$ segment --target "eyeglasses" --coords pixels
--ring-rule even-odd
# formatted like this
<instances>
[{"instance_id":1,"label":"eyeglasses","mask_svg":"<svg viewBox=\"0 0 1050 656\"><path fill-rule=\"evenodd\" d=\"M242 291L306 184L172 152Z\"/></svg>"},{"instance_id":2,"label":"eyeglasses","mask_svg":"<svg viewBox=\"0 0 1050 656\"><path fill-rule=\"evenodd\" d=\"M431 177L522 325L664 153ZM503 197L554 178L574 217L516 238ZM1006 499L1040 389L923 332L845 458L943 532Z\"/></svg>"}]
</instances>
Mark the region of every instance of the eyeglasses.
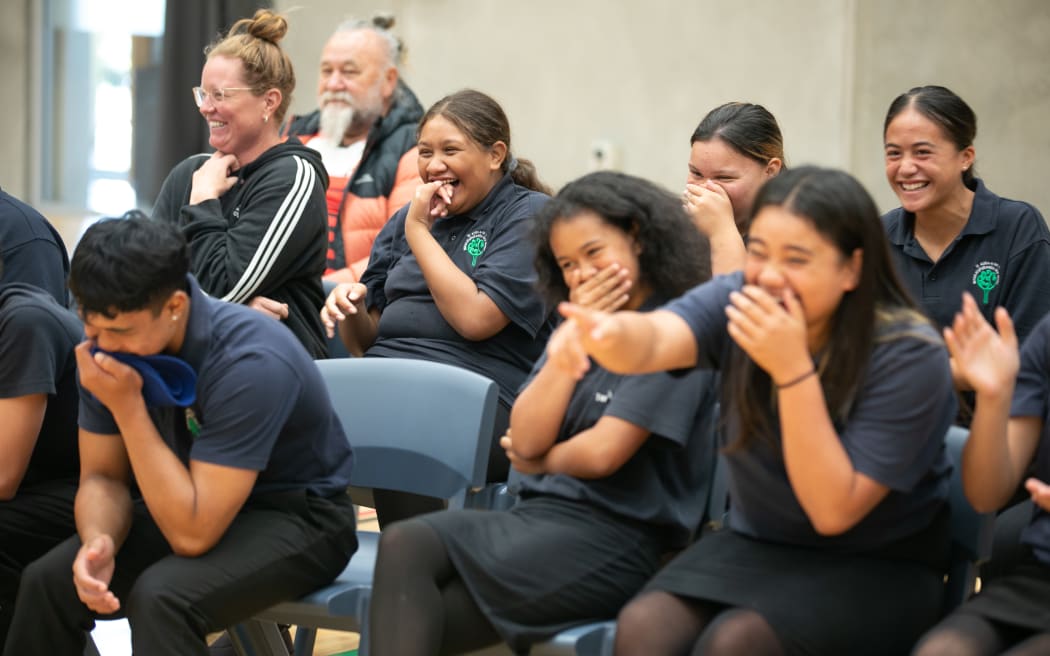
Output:
<instances>
[{"instance_id":1,"label":"eyeglasses","mask_svg":"<svg viewBox=\"0 0 1050 656\"><path fill-rule=\"evenodd\" d=\"M210 98L213 105L223 104L232 94L231 92L246 90L250 91L254 89L250 87L233 87L219 88L209 92L199 86L192 88L193 97L197 106L200 107L204 104L205 100Z\"/></svg>"}]
</instances>

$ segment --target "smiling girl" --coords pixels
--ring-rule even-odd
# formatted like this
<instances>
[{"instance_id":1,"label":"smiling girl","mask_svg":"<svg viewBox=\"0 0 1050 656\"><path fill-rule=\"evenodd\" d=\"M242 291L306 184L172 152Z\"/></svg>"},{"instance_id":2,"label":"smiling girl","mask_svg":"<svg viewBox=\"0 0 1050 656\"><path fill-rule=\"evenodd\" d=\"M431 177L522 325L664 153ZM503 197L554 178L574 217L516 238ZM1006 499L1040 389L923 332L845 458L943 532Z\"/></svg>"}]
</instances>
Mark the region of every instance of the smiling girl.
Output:
<instances>
[{"instance_id":1,"label":"smiling girl","mask_svg":"<svg viewBox=\"0 0 1050 656\"><path fill-rule=\"evenodd\" d=\"M1003 306L1010 312L1021 340L1050 309L1050 231L1038 210L1029 204L1000 197L989 191L975 173L976 115L956 93L938 85L911 88L892 102L884 123L885 176L902 205L883 217L897 271L921 307L941 329L950 326L965 290L975 295L981 314L992 323L996 306Z\"/></svg>"},{"instance_id":2,"label":"smiling girl","mask_svg":"<svg viewBox=\"0 0 1050 656\"><path fill-rule=\"evenodd\" d=\"M553 361L542 358L514 405L509 433L501 442L520 477L520 501L508 512L460 511L436 513L395 524L382 532L371 607L372 653L399 655L457 653L504 640L518 653L561 630L589 620L613 618L622 605L655 571L667 551L683 548L701 521L715 455L715 375L698 369L677 378L665 373L626 377L595 367L580 381ZM673 195L635 177L600 171L568 184L536 218L537 264L542 288L553 302L566 299L569 292L615 261L633 281L626 307L645 312L706 279L707 248ZM551 336L551 345L570 337L575 325L568 321Z\"/></svg>"},{"instance_id":3,"label":"smiling girl","mask_svg":"<svg viewBox=\"0 0 1050 656\"><path fill-rule=\"evenodd\" d=\"M915 310L893 274L875 204L855 179L841 172L805 167L781 174L763 186L755 202L744 271L715 279L655 312L606 314L569 306L563 308L577 339L552 342L548 357L581 376L589 369L588 353L603 368L626 374L695 367L720 369L731 507L727 529L703 537L667 566L619 616L616 647L619 654L679 654L701 645L704 654L883 654L904 652L939 615L949 534L946 501L950 468L942 441L955 411L947 354L936 332Z\"/></svg>"},{"instance_id":4,"label":"smiling girl","mask_svg":"<svg viewBox=\"0 0 1050 656\"><path fill-rule=\"evenodd\" d=\"M331 335L338 327L342 340L353 355L423 359L462 367L495 380L501 389L495 441L505 431L511 406L520 386L541 353L550 329L547 309L535 288L536 275L532 262L533 250L528 239L532 218L549 199L530 162L512 156L508 118L495 100L475 90L463 90L441 99L422 117L418 131L419 171L422 181L409 205L398 211L378 234L361 282L339 284L330 294L319 316ZM438 501L382 491L375 496L380 524L441 507ZM501 450L494 447L488 473L491 480L505 480L509 465Z\"/></svg>"}]
</instances>

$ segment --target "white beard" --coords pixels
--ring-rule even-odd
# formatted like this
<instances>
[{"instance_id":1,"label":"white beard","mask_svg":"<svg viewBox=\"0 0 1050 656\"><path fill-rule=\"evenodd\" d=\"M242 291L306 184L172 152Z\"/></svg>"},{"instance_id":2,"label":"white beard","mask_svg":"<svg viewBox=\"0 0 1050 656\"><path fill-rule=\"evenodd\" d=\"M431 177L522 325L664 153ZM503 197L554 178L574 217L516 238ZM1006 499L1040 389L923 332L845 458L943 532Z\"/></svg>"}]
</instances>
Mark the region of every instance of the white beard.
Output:
<instances>
[{"instance_id":1,"label":"white beard","mask_svg":"<svg viewBox=\"0 0 1050 656\"><path fill-rule=\"evenodd\" d=\"M329 104L322 108L320 114L320 135L336 145L341 145L346 132L354 117L354 110L351 106L339 104Z\"/></svg>"}]
</instances>

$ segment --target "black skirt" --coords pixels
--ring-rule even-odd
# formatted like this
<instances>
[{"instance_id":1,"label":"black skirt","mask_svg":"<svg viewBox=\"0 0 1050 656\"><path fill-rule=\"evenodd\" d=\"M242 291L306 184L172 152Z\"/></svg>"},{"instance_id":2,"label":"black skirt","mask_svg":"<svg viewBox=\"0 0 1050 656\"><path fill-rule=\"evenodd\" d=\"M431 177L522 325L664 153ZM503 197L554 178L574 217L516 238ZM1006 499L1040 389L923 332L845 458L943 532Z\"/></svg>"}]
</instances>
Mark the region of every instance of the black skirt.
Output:
<instances>
[{"instance_id":1,"label":"black skirt","mask_svg":"<svg viewBox=\"0 0 1050 656\"><path fill-rule=\"evenodd\" d=\"M957 612L976 615L996 622L1040 633L1050 631L1050 566L1037 560L1033 555L1030 547L1025 546L1015 566L1005 574L994 579L974 598L959 608Z\"/></svg>"},{"instance_id":2,"label":"black skirt","mask_svg":"<svg viewBox=\"0 0 1050 656\"><path fill-rule=\"evenodd\" d=\"M775 631L787 655L837 656L842 654L890 656L909 653L918 638L937 621L943 599L943 570L916 561L863 554L842 553L756 540L725 528L705 535L671 562L647 585L645 591L661 591L726 607L750 608L762 615Z\"/></svg>"},{"instance_id":3,"label":"black skirt","mask_svg":"<svg viewBox=\"0 0 1050 656\"><path fill-rule=\"evenodd\" d=\"M546 640L561 631L582 623L614 619L622 606L646 583L660 565L663 546L657 528L599 510L587 504L551 497L539 496L527 498L506 512L478 511L434 513L420 517L439 534L461 579L495 629L516 653L527 653L530 644Z\"/></svg>"}]
</instances>

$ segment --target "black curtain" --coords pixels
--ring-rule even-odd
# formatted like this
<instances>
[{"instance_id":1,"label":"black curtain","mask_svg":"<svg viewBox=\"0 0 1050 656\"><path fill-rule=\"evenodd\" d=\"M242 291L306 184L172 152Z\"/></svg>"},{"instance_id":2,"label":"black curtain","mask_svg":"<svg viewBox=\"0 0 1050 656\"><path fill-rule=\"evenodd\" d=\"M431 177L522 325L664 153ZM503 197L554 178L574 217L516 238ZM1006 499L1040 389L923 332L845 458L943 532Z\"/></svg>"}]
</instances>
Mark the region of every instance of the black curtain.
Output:
<instances>
[{"instance_id":1,"label":"black curtain","mask_svg":"<svg viewBox=\"0 0 1050 656\"><path fill-rule=\"evenodd\" d=\"M271 0L168 0L166 4L165 23L158 83L156 89L157 108L152 114L138 116L135 134L136 143L150 145L140 150L151 154L137 160L134 178L140 205L152 205L168 172L180 161L193 154L210 151L206 124L198 112L191 95L191 88L198 85L205 58L202 50L241 18L252 16L258 8L272 8Z\"/></svg>"}]
</instances>

